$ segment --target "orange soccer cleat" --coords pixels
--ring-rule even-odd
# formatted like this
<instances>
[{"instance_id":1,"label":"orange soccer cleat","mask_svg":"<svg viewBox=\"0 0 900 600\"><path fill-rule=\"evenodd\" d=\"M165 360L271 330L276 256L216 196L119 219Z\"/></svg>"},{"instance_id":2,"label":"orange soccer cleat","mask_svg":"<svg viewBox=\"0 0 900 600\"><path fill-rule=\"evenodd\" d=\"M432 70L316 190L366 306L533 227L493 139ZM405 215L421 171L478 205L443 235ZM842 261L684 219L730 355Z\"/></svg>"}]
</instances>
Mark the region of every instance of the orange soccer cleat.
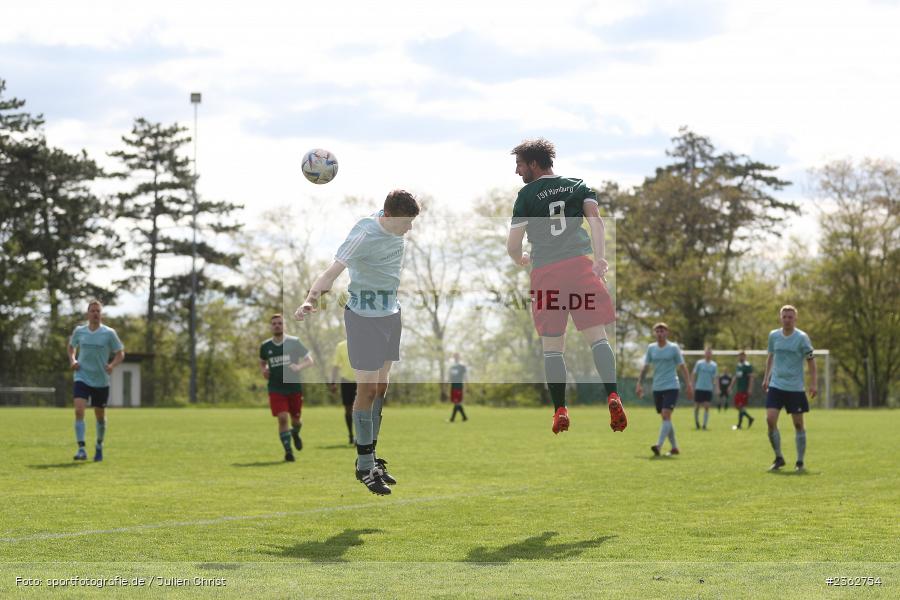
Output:
<instances>
[{"instance_id":1,"label":"orange soccer cleat","mask_svg":"<svg viewBox=\"0 0 900 600\"><path fill-rule=\"evenodd\" d=\"M616 392L612 392L608 398L608 405L610 413L610 426L613 431L623 431L627 426L627 418L620 399Z\"/></svg>"},{"instance_id":2,"label":"orange soccer cleat","mask_svg":"<svg viewBox=\"0 0 900 600\"><path fill-rule=\"evenodd\" d=\"M555 435L563 431L567 431L569 427L569 417L566 407L559 407L556 411L553 418L552 430Z\"/></svg>"}]
</instances>

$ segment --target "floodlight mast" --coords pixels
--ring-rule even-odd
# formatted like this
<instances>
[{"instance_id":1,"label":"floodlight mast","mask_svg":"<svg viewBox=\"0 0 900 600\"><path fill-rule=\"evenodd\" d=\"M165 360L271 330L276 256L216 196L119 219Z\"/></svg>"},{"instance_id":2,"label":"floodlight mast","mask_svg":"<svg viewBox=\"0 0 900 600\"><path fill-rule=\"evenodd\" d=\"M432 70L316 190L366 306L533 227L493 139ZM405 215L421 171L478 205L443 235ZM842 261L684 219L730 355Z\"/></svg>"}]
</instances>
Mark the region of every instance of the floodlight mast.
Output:
<instances>
[{"instance_id":1,"label":"floodlight mast","mask_svg":"<svg viewBox=\"0 0 900 600\"><path fill-rule=\"evenodd\" d=\"M192 404L197 402L197 372L196 349L196 312L197 290L197 273L196 269L197 257L197 220L198 206L196 185L197 181L197 141L198 119L198 107L202 100L201 93L195 91L189 95L194 109L193 162L192 191L192 247L190 313L190 371L189 400Z\"/></svg>"}]
</instances>

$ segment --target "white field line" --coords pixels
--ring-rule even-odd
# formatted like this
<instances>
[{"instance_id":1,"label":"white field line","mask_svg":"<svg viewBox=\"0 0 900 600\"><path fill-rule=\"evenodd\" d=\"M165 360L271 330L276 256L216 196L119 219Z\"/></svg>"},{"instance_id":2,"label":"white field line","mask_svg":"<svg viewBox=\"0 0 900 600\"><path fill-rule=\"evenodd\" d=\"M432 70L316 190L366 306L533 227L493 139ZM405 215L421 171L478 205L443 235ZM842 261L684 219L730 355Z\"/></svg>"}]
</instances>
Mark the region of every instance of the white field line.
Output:
<instances>
[{"instance_id":1,"label":"white field line","mask_svg":"<svg viewBox=\"0 0 900 600\"><path fill-rule=\"evenodd\" d=\"M182 527L210 526L225 523L274 519L305 515L374 508L385 508L427 503L445 500L499 494L507 494L511 492L520 492L525 490L493 490L493 491L474 494L436 496L390 501L314 508L298 511L279 512L256 515L227 516L189 521L175 521L151 524L136 525L116 528L54 533L41 533L15 537L0 537L0 542L11 543L70 538L87 536L137 532L149 530Z\"/></svg>"},{"instance_id":2,"label":"white field line","mask_svg":"<svg viewBox=\"0 0 900 600\"><path fill-rule=\"evenodd\" d=\"M137 531L146 531L152 529L166 529L172 527L201 527L209 525L247 521L262 521L270 519L335 512L346 510L361 510L371 508L388 508L392 506L407 506L411 504L421 504L464 497L483 496L488 494L457 494L448 496L434 496L382 502L368 502L364 504L346 504L342 506L326 506L295 511L268 513L261 515L247 515L216 517L212 519L199 519L195 521L169 521L162 523L149 523L145 525L131 525L127 527L116 527L112 529L90 529L83 531L70 531L59 533L38 533L16 537L8 537L0 538L0 542L13 544L19 542L32 542L40 540L54 540L92 535L107 535L117 533L131 533Z\"/></svg>"}]
</instances>

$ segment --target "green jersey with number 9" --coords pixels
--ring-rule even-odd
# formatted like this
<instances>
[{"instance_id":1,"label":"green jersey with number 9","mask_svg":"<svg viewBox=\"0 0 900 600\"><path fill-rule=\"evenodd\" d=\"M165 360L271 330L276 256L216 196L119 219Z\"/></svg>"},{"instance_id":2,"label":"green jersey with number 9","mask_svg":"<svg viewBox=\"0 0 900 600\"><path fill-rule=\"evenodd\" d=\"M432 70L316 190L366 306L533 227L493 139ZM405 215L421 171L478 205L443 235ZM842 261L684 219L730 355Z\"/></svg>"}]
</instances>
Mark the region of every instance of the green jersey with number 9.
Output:
<instances>
[{"instance_id":1,"label":"green jersey with number 9","mask_svg":"<svg viewBox=\"0 0 900 600\"><path fill-rule=\"evenodd\" d=\"M539 267L565 259L593 253L589 233L582 227L584 216L584 202L597 203L596 193L585 185L582 180L547 174L527 184L519 192L514 206L511 227L526 227L528 241L532 244L531 259L534 267Z\"/></svg>"}]
</instances>

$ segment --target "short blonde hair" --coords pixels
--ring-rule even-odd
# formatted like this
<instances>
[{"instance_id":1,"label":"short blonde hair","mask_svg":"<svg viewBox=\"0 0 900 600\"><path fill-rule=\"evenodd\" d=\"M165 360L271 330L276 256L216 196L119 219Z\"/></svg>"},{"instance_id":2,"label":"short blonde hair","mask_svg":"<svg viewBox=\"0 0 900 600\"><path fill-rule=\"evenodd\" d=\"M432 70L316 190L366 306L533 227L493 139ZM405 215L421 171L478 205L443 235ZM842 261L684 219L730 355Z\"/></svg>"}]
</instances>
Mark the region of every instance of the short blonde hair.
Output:
<instances>
[{"instance_id":1,"label":"short blonde hair","mask_svg":"<svg viewBox=\"0 0 900 600\"><path fill-rule=\"evenodd\" d=\"M653 327L654 332L656 329L661 327L668 331L669 330L669 326L664 322L657 322Z\"/></svg>"},{"instance_id":2,"label":"short blonde hair","mask_svg":"<svg viewBox=\"0 0 900 600\"><path fill-rule=\"evenodd\" d=\"M798 314L798 310L792 305L788 304L783 306L782 306L779 312L779 315L783 314L783 312L789 310L789 311L793 311L797 316Z\"/></svg>"},{"instance_id":3,"label":"short blonde hair","mask_svg":"<svg viewBox=\"0 0 900 600\"><path fill-rule=\"evenodd\" d=\"M91 306L95 305L95 304L99 306L102 310L103 305L101 301L95 298L90 300L87 306L87 310L90 310Z\"/></svg>"}]
</instances>

